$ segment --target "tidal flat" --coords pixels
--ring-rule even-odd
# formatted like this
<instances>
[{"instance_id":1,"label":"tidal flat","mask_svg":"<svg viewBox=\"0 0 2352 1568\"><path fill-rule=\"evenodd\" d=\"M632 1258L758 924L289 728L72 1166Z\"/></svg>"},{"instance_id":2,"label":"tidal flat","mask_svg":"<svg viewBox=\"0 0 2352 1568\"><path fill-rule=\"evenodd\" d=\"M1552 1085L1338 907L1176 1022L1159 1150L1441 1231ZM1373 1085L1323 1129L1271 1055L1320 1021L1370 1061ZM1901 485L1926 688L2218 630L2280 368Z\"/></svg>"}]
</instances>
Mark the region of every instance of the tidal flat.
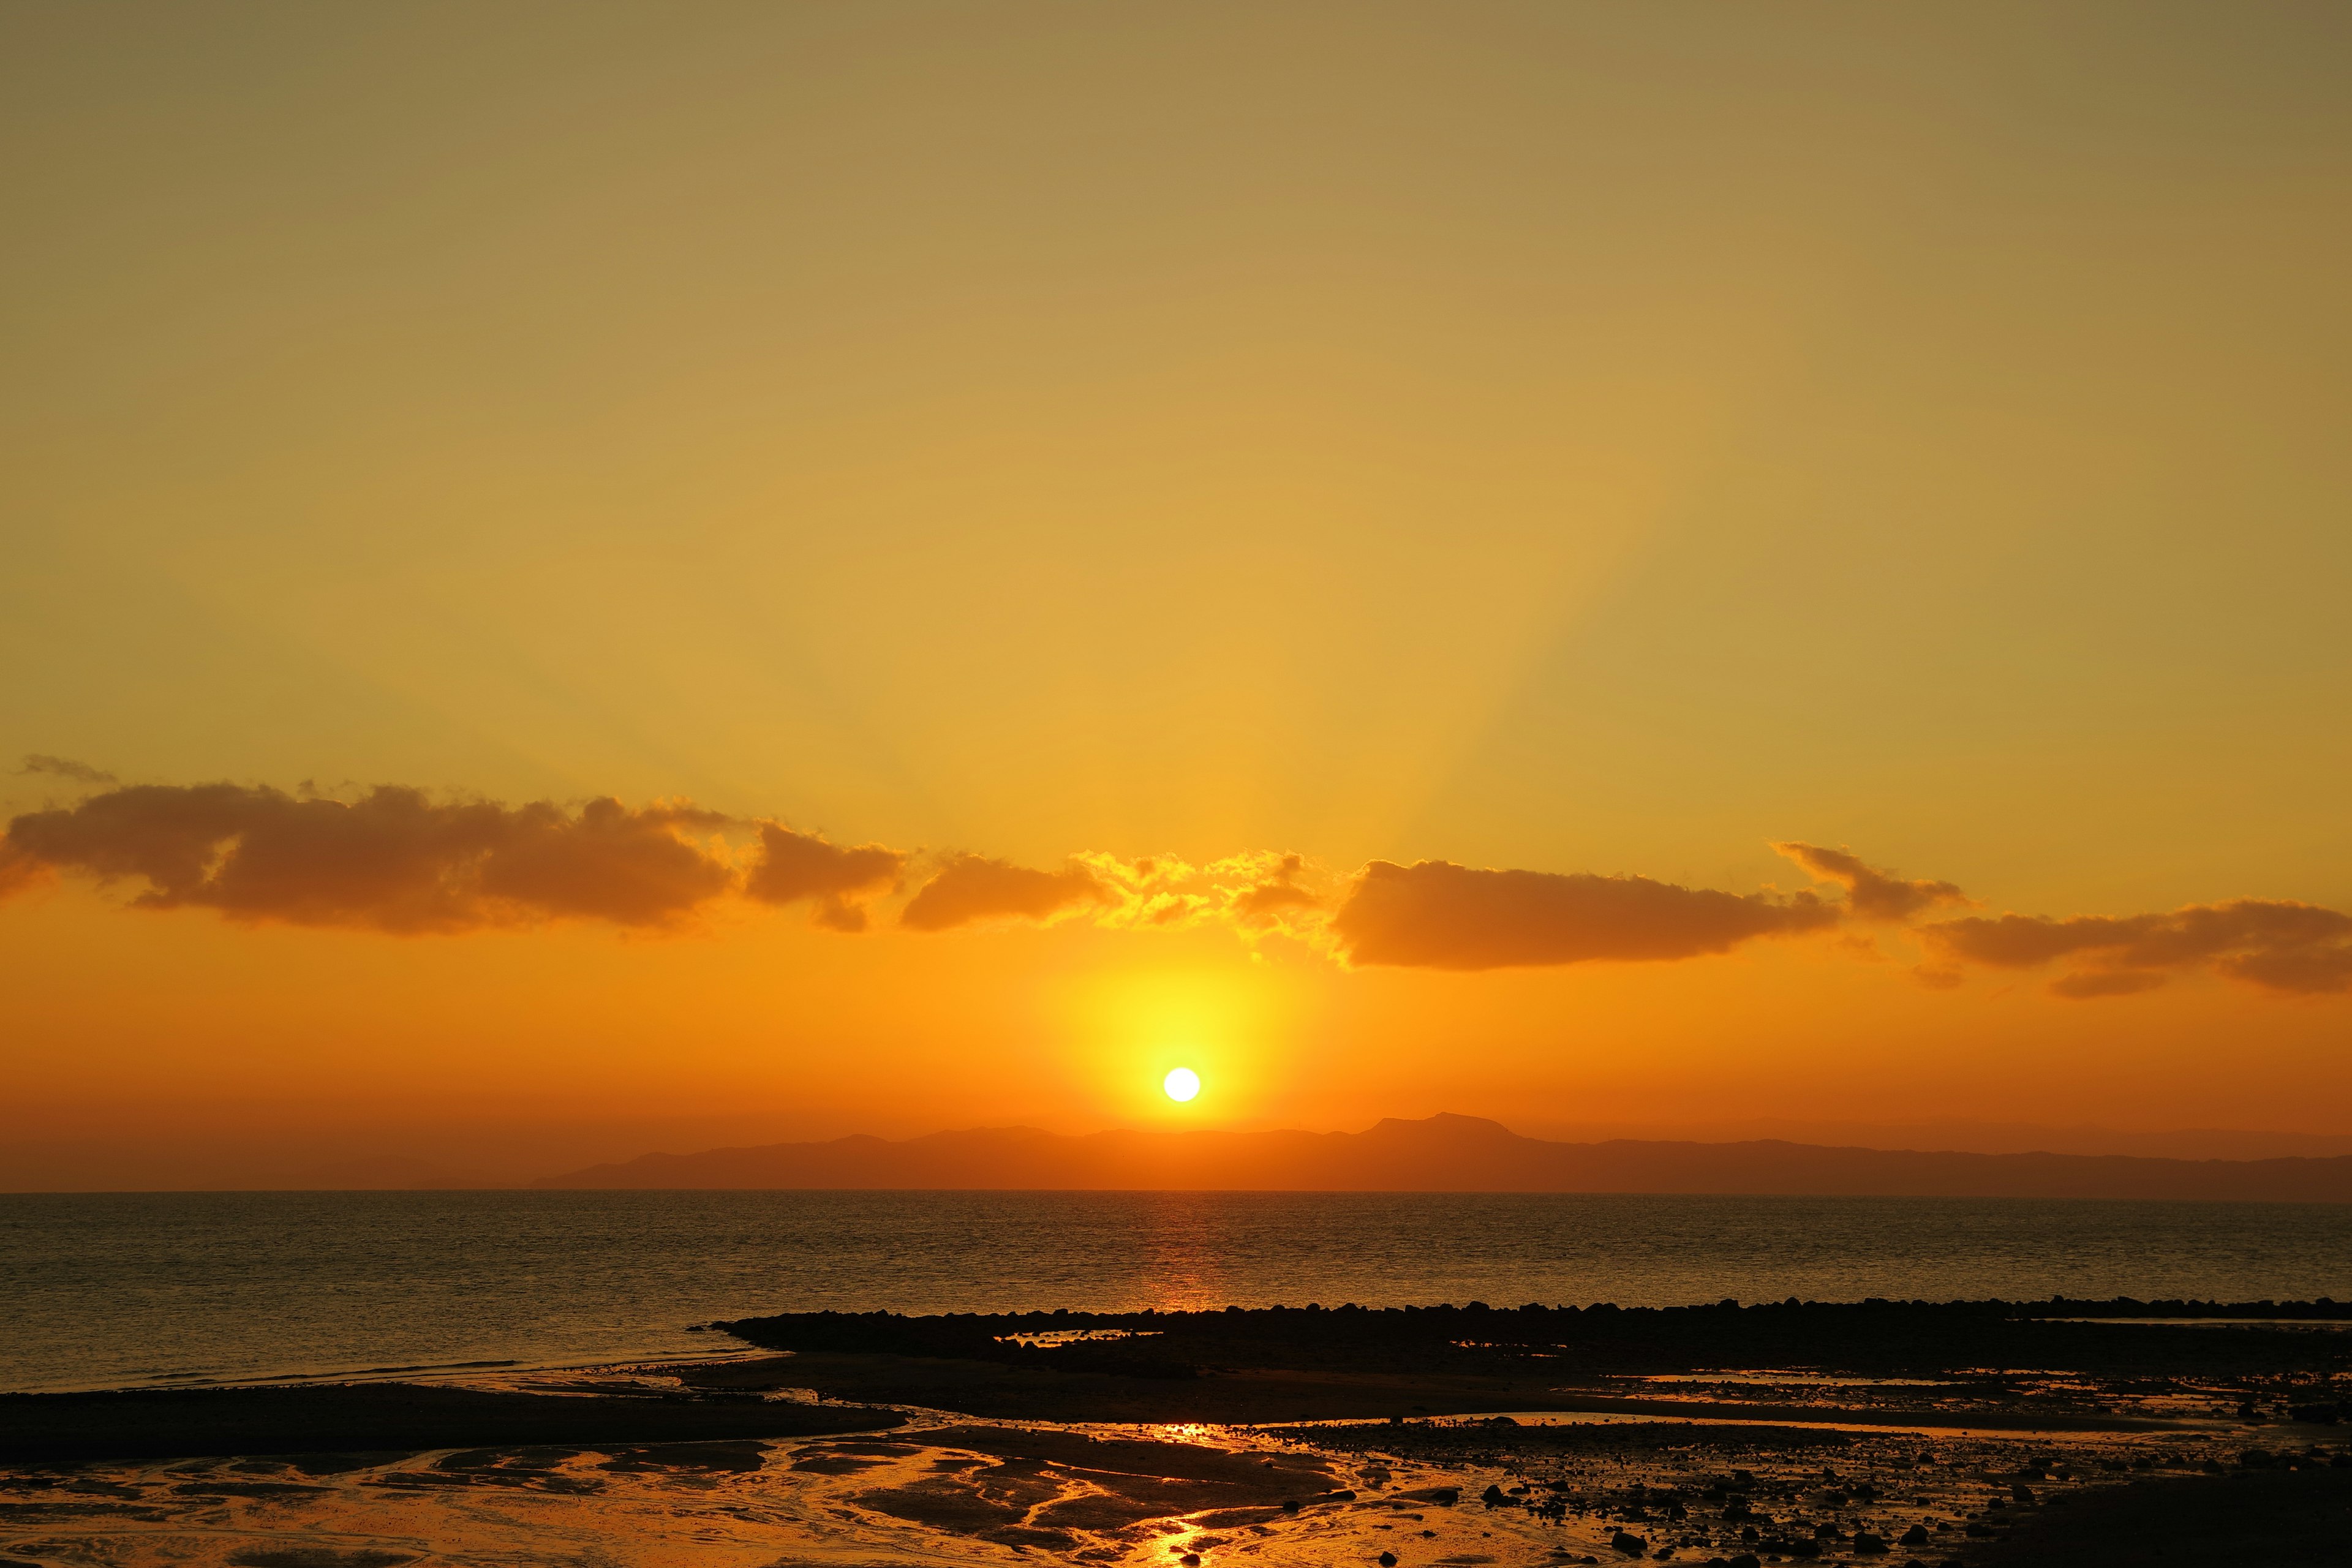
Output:
<instances>
[{"instance_id":1,"label":"tidal flat","mask_svg":"<svg viewBox=\"0 0 2352 1568\"><path fill-rule=\"evenodd\" d=\"M346 1568L543 1563L781 1568L784 1565L1054 1562L1215 1568L1220 1563L1437 1568L1650 1561L1735 1564L1835 1560L1932 1564L2182 1562L2343 1563L2352 1550L2352 1341L2334 1303L1977 1303L1949 1306L1878 1302L1639 1311L1464 1309L926 1317L813 1314L730 1321L738 1348L700 1363L623 1364L561 1373L480 1372L421 1383L11 1396L0 1401L0 1552L23 1564Z\"/></svg>"}]
</instances>

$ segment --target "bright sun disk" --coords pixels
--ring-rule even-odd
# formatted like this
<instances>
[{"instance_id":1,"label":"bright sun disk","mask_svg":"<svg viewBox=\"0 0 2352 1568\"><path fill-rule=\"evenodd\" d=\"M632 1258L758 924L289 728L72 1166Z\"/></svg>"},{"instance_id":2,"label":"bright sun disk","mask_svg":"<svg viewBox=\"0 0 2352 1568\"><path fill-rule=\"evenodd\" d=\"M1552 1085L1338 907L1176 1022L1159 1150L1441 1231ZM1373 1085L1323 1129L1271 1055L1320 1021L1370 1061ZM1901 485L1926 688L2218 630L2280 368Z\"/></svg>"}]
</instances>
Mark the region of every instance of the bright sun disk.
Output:
<instances>
[{"instance_id":1,"label":"bright sun disk","mask_svg":"<svg viewBox=\"0 0 2352 1568\"><path fill-rule=\"evenodd\" d=\"M1163 1089L1171 1100L1181 1102L1192 1100L1201 1090L1201 1079L1197 1073L1187 1068L1177 1068L1168 1073L1163 1081Z\"/></svg>"}]
</instances>

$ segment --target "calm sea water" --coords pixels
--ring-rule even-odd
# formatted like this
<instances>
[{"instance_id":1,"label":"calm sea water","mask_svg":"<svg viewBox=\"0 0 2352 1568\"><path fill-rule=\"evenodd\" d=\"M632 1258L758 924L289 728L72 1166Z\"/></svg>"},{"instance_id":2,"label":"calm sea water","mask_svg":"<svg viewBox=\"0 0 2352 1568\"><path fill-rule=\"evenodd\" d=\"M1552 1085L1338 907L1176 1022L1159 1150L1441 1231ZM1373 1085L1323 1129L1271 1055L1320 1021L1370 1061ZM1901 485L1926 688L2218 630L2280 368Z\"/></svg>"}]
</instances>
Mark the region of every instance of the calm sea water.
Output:
<instances>
[{"instance_id":1,"label":"calm sea water","mask_svg":"<svg viewBox=\"0 0 2352 1568\"><path fill-rule=\"evenodd\" d=\"M734 1342L688 1327L717 1318L792 1310L971 1310L1454 1302L1664 1305L1723 1300L2038 1297L2352 1298L2352 1206L2053 1201L1501 1194L503 1192L0 1195L0 1390L88 1388L502 1361L553 1365L730 1348Z\"/></svg>"}]
</instances>

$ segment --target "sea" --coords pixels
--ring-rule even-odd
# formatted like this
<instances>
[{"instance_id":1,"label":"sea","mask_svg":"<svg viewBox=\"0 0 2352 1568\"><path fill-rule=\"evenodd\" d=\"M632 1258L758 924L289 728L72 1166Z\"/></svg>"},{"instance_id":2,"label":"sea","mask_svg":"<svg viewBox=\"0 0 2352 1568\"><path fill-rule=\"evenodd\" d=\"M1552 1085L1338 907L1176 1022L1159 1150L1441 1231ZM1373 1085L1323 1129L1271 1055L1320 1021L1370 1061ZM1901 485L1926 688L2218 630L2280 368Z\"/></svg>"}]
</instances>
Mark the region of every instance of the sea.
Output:
<instances>
[{"instance_id":1,"label":"sea","mask_svg":"<svg viewBox=\"0 0 2352 1568\"><path fill-rule=\"evenodd\" d=\"M781 1310L969 1311L1461 1303L1661 1306L1726 1300L2181 1298L2236 1301L2352 1298L2352 1205L2101 1201L1460 1194L500 1191L497 1192L0 1194L0 1391L48 1391L568 1366L719 1353L740 1347L703 1324Z\"/></svg>"}]
</instances>

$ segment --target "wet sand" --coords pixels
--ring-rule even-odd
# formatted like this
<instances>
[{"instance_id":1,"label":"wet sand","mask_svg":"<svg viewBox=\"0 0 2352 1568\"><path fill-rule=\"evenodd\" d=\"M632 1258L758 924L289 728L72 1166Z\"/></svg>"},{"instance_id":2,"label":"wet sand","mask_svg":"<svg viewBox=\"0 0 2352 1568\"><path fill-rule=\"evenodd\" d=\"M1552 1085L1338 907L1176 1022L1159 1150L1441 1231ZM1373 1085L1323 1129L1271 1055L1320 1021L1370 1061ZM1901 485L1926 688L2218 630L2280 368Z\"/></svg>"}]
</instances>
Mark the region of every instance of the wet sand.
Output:
<instances>
[{"instance_id":1,"label":"wet sand","mask_svg":"<svg viewBox=\"0 0 2352 1568\"><path fill-rule=\"evenodd\" d=\"M1194 1568L1243 1564L1446 1568L1667 1560L1732 1564L1844 1560L1997 1568L2000 1564L2352 1561L2352 1433L2340 1424L2347 1336L2201 1327L2123 1342L2138 1365L1995 1370L1973 1363L1983 1336L1923 1356L1914 1324L1856 1336L1824 1312L1803 1365L1695 1365L1744 1332L1734 1318L1663 1357L1657 1346L1690 1327L1672 1320L1536 1342L1560 1321L1494 1313L1481 1339L1434 1315L1336 1333L1298 1332L1297 1315L1207 1314L1159 1333L915 1320L785 1323L761 1336L982 1349L981 1356L816 1348L698 1364L469 1375L443 1384L11 1397L0 1405L0 1554L17 1563L314 1568L540 1563L765 1568L1053 1561ZM2075 1339L2090 1363L2119 1353L2105 1340ZM1783 1350L1803 1313L1769 1326Z\"/></svg>"},{"instance_id":2,"label":"wet sand","mask_svg":"<svg viewBox=\"0 0 2352 1568\"><path fill-rule=\"evenodd\" d=\"M1890 1563L2122 1562L2202 1521L2210 1552L2167 1561L2229 1561L2260 1542L2265 1563L2341 1563L2350 1470L2246 1468L2225 1434L1937 1439L1804 1428L1668 1423L1526 1426L1474 1420L1283 1429L975 1424L940 1414L873 1436L642 1445L524 1445L396 1455L290 1456L20 1468L0 1481L0 1550L15 1562L80 1565L164 1563L247 1568L392 1568L413 1563L701 1564L1006 1563L1026 1558L1128 1564L1380 1564L1383 1552L1406 1568L1677 1559L1695 1563L1885 1557Z\"/></svg>"}]
</instances>

